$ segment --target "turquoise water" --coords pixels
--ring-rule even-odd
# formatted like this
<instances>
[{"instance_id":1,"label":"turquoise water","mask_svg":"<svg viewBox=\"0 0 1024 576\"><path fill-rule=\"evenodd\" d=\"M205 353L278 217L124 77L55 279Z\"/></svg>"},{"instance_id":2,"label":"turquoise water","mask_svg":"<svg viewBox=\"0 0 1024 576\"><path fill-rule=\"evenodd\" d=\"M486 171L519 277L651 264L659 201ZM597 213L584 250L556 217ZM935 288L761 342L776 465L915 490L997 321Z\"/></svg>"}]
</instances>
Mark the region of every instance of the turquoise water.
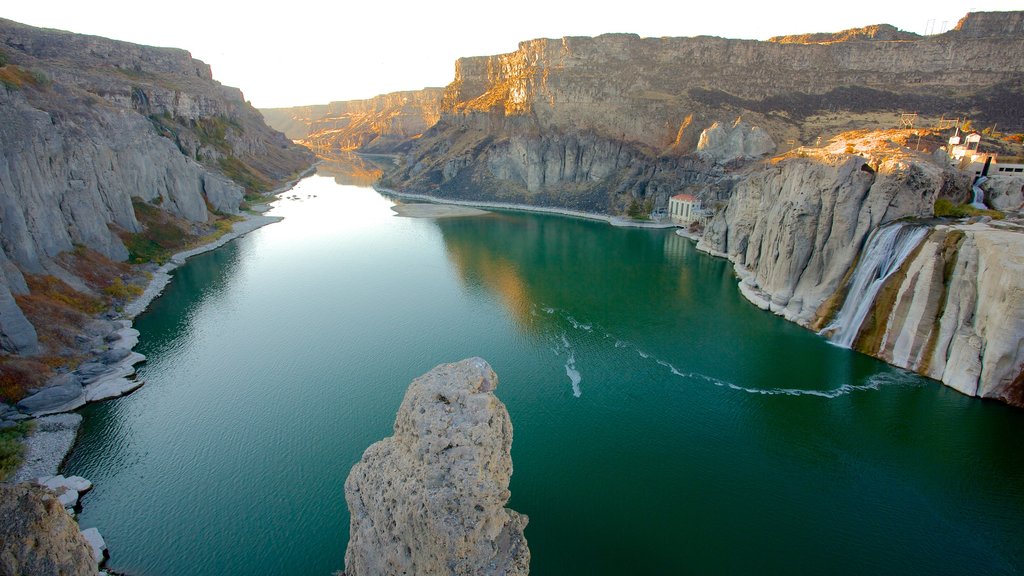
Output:
<instances>
[{"instance_id":1,"label":"turquoise water","mask_svg":"<svg viewBox=\"0 0 1024 576\"><path fill-rule=\"evenodd\" d=\"M368 445L388 434L408 381L440 363L480 355L493 365L515 429L511 507L527 515L533 574L1018 574L1024 569L1024 411L977 400L826 342L812 333L755 308L740 297L729 263L700 253L669 231L628 230L562 217L506 212L479 217L430 220L395 217L390 200L371 190L312 176L273 211L287 218L182 266L163 295L136 322L148 360L138 372L148 383L130 397L85 408L84 431L64 471L89 477L97 487L85 497L81 525L99 527L111 550L110 566L133 575L329 574L342 568L349 520L343 497L343 479Z\"/></svg>"}]
</instances>

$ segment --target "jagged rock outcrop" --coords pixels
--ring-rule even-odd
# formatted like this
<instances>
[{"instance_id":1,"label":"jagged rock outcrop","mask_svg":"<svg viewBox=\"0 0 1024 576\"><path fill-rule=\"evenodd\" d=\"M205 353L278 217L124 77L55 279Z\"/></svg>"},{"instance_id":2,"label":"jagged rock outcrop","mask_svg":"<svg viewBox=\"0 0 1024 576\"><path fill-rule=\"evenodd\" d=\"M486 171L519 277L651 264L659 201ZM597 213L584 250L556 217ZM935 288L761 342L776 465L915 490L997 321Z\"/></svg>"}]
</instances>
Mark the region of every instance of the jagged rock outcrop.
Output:
<instances>
[{"instance_id":1,"label":"jagged rock outcrop","mask_svg":"<svg viewBox=\"0 0 1024 576\"><path fill-rule=\"evenodd\" d=\"M523 533L528 518L504 507L510 495L512 425L505 407L493 393L498 378L488 364L480 358L473 358L437 367L412 382L399 409L394 426L394 435L371 445L351 471L344 487L351 518L350 538L345 559L345 573L350 576L423 575L434 574L471 575L515 575L528 573L530 554Z\"/></svg>"},{"instance_id":2,"label":"jagged rock outcrop","mask_svg":"<svg viewBox=\"0 0 1024 576\"><path fill-rule=\"evenodd\" d=\"M91 546L80 531L77 523L67 512L55 494L46 488L26 483L14 485L0 484L0 574L26 576L82 576L99 574Z\"/></svg>"},{"instance_id":3,"label":"jagged rock outcrop","mask_svg":"<svg viewBox=\"0 0 1024 576\"><path fill-rule=\"evenodd\" d=\"M985 182L980 185L985 194L985 200L988 205L998 210L1005 211L1024 211L1024 174L1009 175L1005 174L996 174L990 176Z\"/></svg>"},{"instance_id":4,"label":"jagged rock outcrop","mask_svg":"<svg viewBox=\"0 0 1024 576\"><path fill-rule=\"evenodd\" d=\"M267 189L311 164L311 155L266 126L258 112L246 103L240 91L214 82L209 67L182 50L144 46L54 30L34 28L0 18L0 154L0 347L6 352L29 353L36 351L35 337L9 296L28 293L23 273L56 276L79 289L88 291L70 270L62 268L58 256L82 245L118 262L129 256L123 237L144 230L132 201L147 203L190 223L206 223L211 210L236 215L246 188Z\"/></svg>"},{"instance_id":5,"label":"jagged rock outcrop","mask_svg":"<svg viewBox=\"0 0 1024 576\"><path fill-rule=\"evenodd\" d=\"M887 291L880 295L855 344L856 349L938 380L968 395L997 399L1024 407L1024 225L971 224L937 226L905 263Z\"/></svg>"},{"instance_id":6,"label":"jagged rock outcrop","mask_svg":"<svg viewBox=\"0 0 1024 576\"><path fill-rule=\"evenodd\" d=\"M877 156L846 154L842 142L825 149L805 150L739 176L727 205L712 218L697 248L734 260L743 279L741 286L746 297L759 306L779 314L793 321L810 327L817 319L820 306L841 287L871 232L882 224L907 217L930 216L944 181L943 168L926 159L897 156L894 150L877 151Z\"/></svg>"},{"instance_id":7,"label":"jagged rock outcrop","mask_svg":"<svg viewBox=\"0 0 1024 576\"><path fill-rule=\"evenodd\" d=\"M739 118L731 127L727 127L718 122L703 131L700 136L697 146L698 153L706 156L721 164L739 160L745 160L763 156L775 150L776 145L767 132L759 127L751 127Z\"/></svg>"}]
</instances>

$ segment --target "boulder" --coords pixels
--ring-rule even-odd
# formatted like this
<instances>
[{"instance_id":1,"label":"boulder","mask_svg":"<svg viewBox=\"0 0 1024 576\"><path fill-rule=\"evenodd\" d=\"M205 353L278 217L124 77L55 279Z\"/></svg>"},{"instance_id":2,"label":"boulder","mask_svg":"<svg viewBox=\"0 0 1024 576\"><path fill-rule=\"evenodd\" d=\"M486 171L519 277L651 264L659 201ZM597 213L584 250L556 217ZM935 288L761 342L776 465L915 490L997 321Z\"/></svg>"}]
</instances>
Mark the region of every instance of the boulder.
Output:
<instances>
[{"instance_id":1,"label":"boulder","mask_svg":"<svg viewBox=\"0 0 1024 576\"><path fill-rule=\"evenodd\" d=\"M35 416L71 411L84 405L86 401L82 384L78 376L74 374L65 374L52 379L53 383L34 394L22 400L17 404L18 408Z\"/></svg>"},{"instance_id":2,"label":"boulder","mask_svg":"<svg viewBox=\"0 0 1024 576\"><path fill-rule=\"evenodd\" d=\"M416 574L487 575L528 575L530 554L523 532L528 517L504 507L510 495L512 425L506 409L494 394L498 379L488 363L478 357L439 366L412 382L399 409L392 436L371 445L351 471L344 487L351 518L350 538L345 561L345 573L349 576Z\"/></svg>"},{"instance_id":3,"label":"boulder","mask_svg":"<svg viewBox=\"0 0 1024 576\"><path fill-rule=\"evenodd\" d=\"M84 576L97 574L97 563L89 543L80 531L77 523L67 512L54 493L43 487L24 483L16 485L0 485L0 574L43 576Z\"/></svg>"}]
</instances>

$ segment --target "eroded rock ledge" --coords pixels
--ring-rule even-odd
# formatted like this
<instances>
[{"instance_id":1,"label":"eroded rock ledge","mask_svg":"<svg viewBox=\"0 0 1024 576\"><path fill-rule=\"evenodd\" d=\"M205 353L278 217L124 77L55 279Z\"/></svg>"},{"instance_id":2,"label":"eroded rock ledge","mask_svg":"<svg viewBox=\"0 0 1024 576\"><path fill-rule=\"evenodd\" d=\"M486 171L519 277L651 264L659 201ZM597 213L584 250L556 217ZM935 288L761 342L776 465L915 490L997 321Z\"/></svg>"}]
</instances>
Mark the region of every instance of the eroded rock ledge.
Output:
<instances>
[{"instance_id":1,"label":"eroded rock ledge","mask_svg":"<svg viewBox=\"0 0 1024 576\"><path fill-rule=\"evenodd\" d=\"M480 358L471 358L456 363L440 365L412 382L397 413L393 435L371 445L352 469L345 484L345 495L351 517L350 539L345 559L346 576L440 574L465 575L524 575L529 573L530 553L523 532L529 518L504 507L510 495L512 425L506 408L493 392L499 380L487 362Z\"/></svg>"}]
</instances>

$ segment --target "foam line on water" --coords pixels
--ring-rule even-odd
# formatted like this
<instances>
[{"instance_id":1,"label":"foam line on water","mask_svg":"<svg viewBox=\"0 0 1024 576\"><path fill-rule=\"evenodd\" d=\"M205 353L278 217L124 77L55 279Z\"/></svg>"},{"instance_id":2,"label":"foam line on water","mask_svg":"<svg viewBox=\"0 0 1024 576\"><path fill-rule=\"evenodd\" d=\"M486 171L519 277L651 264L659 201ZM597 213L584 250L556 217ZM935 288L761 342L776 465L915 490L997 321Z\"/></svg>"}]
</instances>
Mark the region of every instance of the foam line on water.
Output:
<instances>
[{"instance_id":1,"label":"foam line on water","mask_svg":"<svg viewBox=\"0 0 1024 576\"><path fill-rule=\"evenodd\" d=\"M614 341L613 348L633 350L644 360L652 361L667 369L675 376L694 381L707 383L718 387L751 394L774 396L811 396L832 399L860 391L879 390L882 386L895 385L917 385L911 376L898 373L880 373L871 375L862 383L857 384L845 383L837 388L822 390L814 390L791 388L758 388L742 386L734 383L697 372L684 372L669 362L650 354L627 340L620 339L613 334L605 332L604 339ZM563 350L567 355L565 370L571 382L574 396L579 397L581 393L580 384L582 377L576 366L576 358L567 332L562 332L556 338L552 350L559 356ZM552 307L542 307L544 313L561 318L576 330L591 332L594 325L582 322L562 311Z\"/></svg>"},{"instance_id":2,"label":"foam line on water","mask_svg":"<svg viewBox=\"0 0 1024 576\"><path fill-rule=\"evenodd\" d=\"M566 374L570 379L574 397L580 397L581 395L580 383L582 379L580 372L576 368L574 355L570 354L566 362L565 367Z\"/></svg>"}]
</instances>

